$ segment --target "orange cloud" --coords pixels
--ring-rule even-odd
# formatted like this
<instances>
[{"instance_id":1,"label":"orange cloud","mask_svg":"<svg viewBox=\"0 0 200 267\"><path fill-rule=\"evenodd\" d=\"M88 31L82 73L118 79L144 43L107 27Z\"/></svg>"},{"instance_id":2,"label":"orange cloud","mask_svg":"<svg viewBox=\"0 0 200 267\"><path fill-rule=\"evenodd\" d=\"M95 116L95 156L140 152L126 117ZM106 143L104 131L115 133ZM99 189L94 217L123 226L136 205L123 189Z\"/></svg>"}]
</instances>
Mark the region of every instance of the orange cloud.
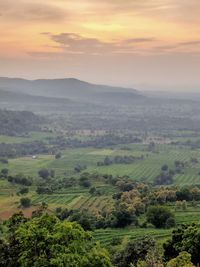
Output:
<instances>
[{"instance_id":1,"label":"orange cloud","mask_svg":"<svg viewBox=\"0 0 200 267\"><path fill-rule=\"evenodd\" d=\"M187 58L188 73L194 71L193 67L197 65L200 53L200 0L91 0L44 0L0 0L0 58L4 58L4 64L0 66L4 71L5 67L18 70L17 63L25 60L27 69L38 71L37 63L41 66L44 59L44 68L49 69L51 64L47 66L46 62L52 62L52 73L55 73L54 64L58 70L62 60L62 68L72 72L73 68L72 63L76 64L75 68L83 63L82 73L87 73L86 64L91 59L91 68L89 72L94 73L95 69L101 68L104 74L105 65L112 69L120 69L120 75L126 67L125 73L130 73L129 80L132 75L131 69L136 63L135 74L141 68L141 77L153 77L155 73L148 72L155 61L165 58L167 68L171 65L183 68L183 63L181 59ZM159 72L161 64L159 60L156 68ZM176 57L181 64L173 63ZM118 74L113 72L113 82ZM148 65L148 71L142 72ZM191 59L188 55L195 55ZM67 66L69 58L71 63ZM150 61L144 63L145 59ZM109 76L108 71L105 75Z\"/></svg>"}]
</instances>

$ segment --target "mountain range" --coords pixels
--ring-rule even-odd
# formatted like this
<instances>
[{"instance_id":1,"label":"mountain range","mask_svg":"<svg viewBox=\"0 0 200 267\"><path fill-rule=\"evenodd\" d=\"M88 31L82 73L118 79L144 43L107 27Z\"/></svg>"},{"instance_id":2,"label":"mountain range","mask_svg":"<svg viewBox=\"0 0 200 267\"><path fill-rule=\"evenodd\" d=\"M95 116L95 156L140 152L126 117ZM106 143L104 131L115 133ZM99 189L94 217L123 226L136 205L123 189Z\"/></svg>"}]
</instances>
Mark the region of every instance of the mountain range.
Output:
<instances>
[{"instance_id":1,"label":"mountain range","mask_svg":"<svg viewBox=\"0 0 200 267\"><path fill-rule=\"evenodd\" d=\"M49 102L50 98L59 99L67 99L73 101L84 103L101 104L105 105L106 104L110 105L125 104L130 103L137 100L145 98L137 90L128 88L115 87L103 85L98 85L89 83L72 78L64 79L51 79L29 80L22 79L16 78L6 78L2 77L0 80L0 87L1 95L8 98L10 96L13 100L19 97L23 97L27 100L28 96L38 96L43 97L43 102L45 97L47 97ZM6 97L5 93L6 91L8 94ZM12 98L11 92L14 96Z\"/></svg>"}]
</instances>

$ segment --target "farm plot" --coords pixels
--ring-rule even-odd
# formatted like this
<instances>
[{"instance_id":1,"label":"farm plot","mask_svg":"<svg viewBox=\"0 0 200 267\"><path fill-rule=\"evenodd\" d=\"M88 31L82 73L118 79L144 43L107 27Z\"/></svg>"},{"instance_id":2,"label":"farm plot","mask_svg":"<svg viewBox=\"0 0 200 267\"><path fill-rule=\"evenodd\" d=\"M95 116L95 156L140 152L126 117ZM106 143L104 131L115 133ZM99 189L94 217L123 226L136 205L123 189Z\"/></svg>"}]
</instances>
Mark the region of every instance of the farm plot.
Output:
<instances>
[{"instance_id":1,"label":"farm plot","mask_svg":"<svg viewBox=\"0 0 200 267\"><path fill-rule=\"evenodd\" d=\"M112 197L105 196L101 196L95 197L88 194L54 194L52 195L36 195L32 197L32 201L34 205L44 202L51 205L55 206L59 206L58 205L67 207L68 209L81 210L88 209L86 210L95 211L101 211L110 209L112 207L113 203Z\"/></svg>"},{"instance_id":2,"label":"farm plot","mask_svg":"<svg viewBox=\"0 0 200 267\"><path fill-rule=\"evenodd\" d=\"M95 197L87 195L81 195L83 196L79 196L78 201L77 201L71 205L70 204L70 208L75 209L82 210L87 209L85 210L96 211L105 211L111 208L112 208L114 201L113 203L112 197L105 196L101 196Z\"/></svg>"},{"instance_id":3,"label":"farm plot","mask_svg":"<svg viewBox=\"0 0 200 267\"><path fill-rule=\"evenodd\" d=\"M200 151L195 151L189 150L185 148L180 148L175 150L173 146L163 145L159 145L160 150L156 153L152 153L145 157L144 160L136 162L132 164L126 164L128 165L120 164L115 164L108 166L96 167L95 170L102 173L107 173L120 176L127 175L134 179L139 180L142 178L146 178L149 181L153 181L156 176L160 173L161 167L162 165L167 164L170 168L174 169L174 163L176 160L189 163L190 164L186 167L185 174L180 174L175 177L175 184L187 184L200 183L200 175L198 174L200 170L200 164L192 165L190 162L191 158L196 158L200 161Z\"/></svg>"},{"instance_id":4,"label":"farm plot","mask_svg":"<svg viewBox=\"0 0 200 267\"><path fill-rule=\"evenodd\" d=\"M73 194L69 194L67 195L63 194L60 194L56 195L41 195L33 196L32 199L33 204L38 204L44 202L48 204L61 205L66 205L70 204L73 200L79 196L80 195Z\"/></svg>"},{"instance_id":5,"label":"farm plot","mask_svg":"<svg viewBox=\"0 0 200 267\"><path fill-rule=\"evenodd\" d=\"M104 245L109 245L111 242L113 238L117 237L124 238L126 237L130 239L135 239L140 238L143 236L150 236L155 238L156 239L162 239L167 237L171 235L172 230L168 229L164 229L140 228L132 228L128 229L105 229L95 230L93 236L94 234L95 239L99 241Z\"/></svg>"}]
</instances>

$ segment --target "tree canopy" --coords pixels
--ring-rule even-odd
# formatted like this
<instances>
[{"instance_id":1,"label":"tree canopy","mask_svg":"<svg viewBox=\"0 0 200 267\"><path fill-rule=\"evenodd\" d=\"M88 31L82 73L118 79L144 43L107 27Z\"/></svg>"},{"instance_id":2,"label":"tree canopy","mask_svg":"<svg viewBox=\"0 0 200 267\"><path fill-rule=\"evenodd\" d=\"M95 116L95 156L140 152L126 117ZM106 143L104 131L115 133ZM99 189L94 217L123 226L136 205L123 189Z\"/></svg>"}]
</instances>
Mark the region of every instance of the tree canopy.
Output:
<instances>
[{"instance_id":1,"label":"tree canopy","mask_svg":"<svg viewBox=\"0 0 200 267\"><path fill-rule=\"evenodd\" d=\"M0 264L2 267L6 266L13 267L58 267L72 266L83 267L112 267L107 251L94 242L91 235L83 230L78 224L65 221L62 222L54 216L44 214L44 215L25 221L22 215L15 216L15 219L10 220L9 231L9 235L8 240L4 241L1 240L0 247Z\"/></svg>"}]
</instances>

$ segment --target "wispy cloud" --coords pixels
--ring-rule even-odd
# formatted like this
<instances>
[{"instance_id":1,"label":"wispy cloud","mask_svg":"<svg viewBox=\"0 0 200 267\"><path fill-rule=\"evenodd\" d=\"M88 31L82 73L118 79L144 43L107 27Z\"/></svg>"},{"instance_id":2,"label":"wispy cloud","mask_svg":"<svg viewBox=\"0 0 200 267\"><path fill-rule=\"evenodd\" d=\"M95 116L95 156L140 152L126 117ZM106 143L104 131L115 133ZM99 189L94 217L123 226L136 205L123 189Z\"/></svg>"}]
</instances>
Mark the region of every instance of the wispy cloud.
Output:
<instances>
[{"instance_id":1,"label":"wispy cloud","mask_svg":"<svg viewBox=\"0 0 200 267\"><path fill-rule=\"evenodd\" d=\"M196 40L177 42L165 42L164 40L153 37L136 37L125 39L114 39L110 41L104 41L100 39L83 36L83 35L71 32L65 32L57 34L54 34L50 32L44 32L40 34L46 36L56 44L47 47L56 51L47 52L45 51L28 52L29 56L46 57L58 57L66 55L86 55L90 56L109 55L135 54L138 55L142 54L145 55L169 54L176 53L183 53L185 50L185 53L195 52L197 53L200 49L200 41ZM195 46L196 50L193 50Z\"/></svg>"},{"instance_id":2,"label":"wispy cloud","mask_svg":"<svg viewBox=\"0 0 200 267\"><path fill-rule=\"evenodd\" d=\"M8 0L1 0L0 3L0 13L2 18L6 20L6 19L11 20L9 19L20 21L55 21L63 19L67 17L68 16L67 12L55 5L43 2L38 3L40 2L29 0L31 1L20 0L16 1Z\"/></svg>"},{"instance_id":3,"label":"wispy cloud","mask_svg":"<svg viewBox=\"0 0 200 267\"><path fill-rule=\"evenodd\" d=\"M75 54L75 53L80 54L86 54L95 55L108 54L112 53L112 54L132 52L135 52L136 48L145 43L152 43L156 39L152 37L147 38L143 37L125 39L119 40L115 40L108 42L106 42L96 38L85 37L79 34L75 33L67 33L53 34L46 32L48 33L41 33L44 35L48 36L52 41L56 42L59 46L55 48L59 48L62 49L64 53Z\"/></svg>"},{"instance_id":4,"label":"wispy cloud","mask_svg":"<svg viewBox=\"0 0 200 267\"><path fill-rule=\"evenodd\" d=\"M179 45L182 46L196 46L200 45L200 40L192 40L194 41L180 42Z\"/></svg>"}]
</instances>

